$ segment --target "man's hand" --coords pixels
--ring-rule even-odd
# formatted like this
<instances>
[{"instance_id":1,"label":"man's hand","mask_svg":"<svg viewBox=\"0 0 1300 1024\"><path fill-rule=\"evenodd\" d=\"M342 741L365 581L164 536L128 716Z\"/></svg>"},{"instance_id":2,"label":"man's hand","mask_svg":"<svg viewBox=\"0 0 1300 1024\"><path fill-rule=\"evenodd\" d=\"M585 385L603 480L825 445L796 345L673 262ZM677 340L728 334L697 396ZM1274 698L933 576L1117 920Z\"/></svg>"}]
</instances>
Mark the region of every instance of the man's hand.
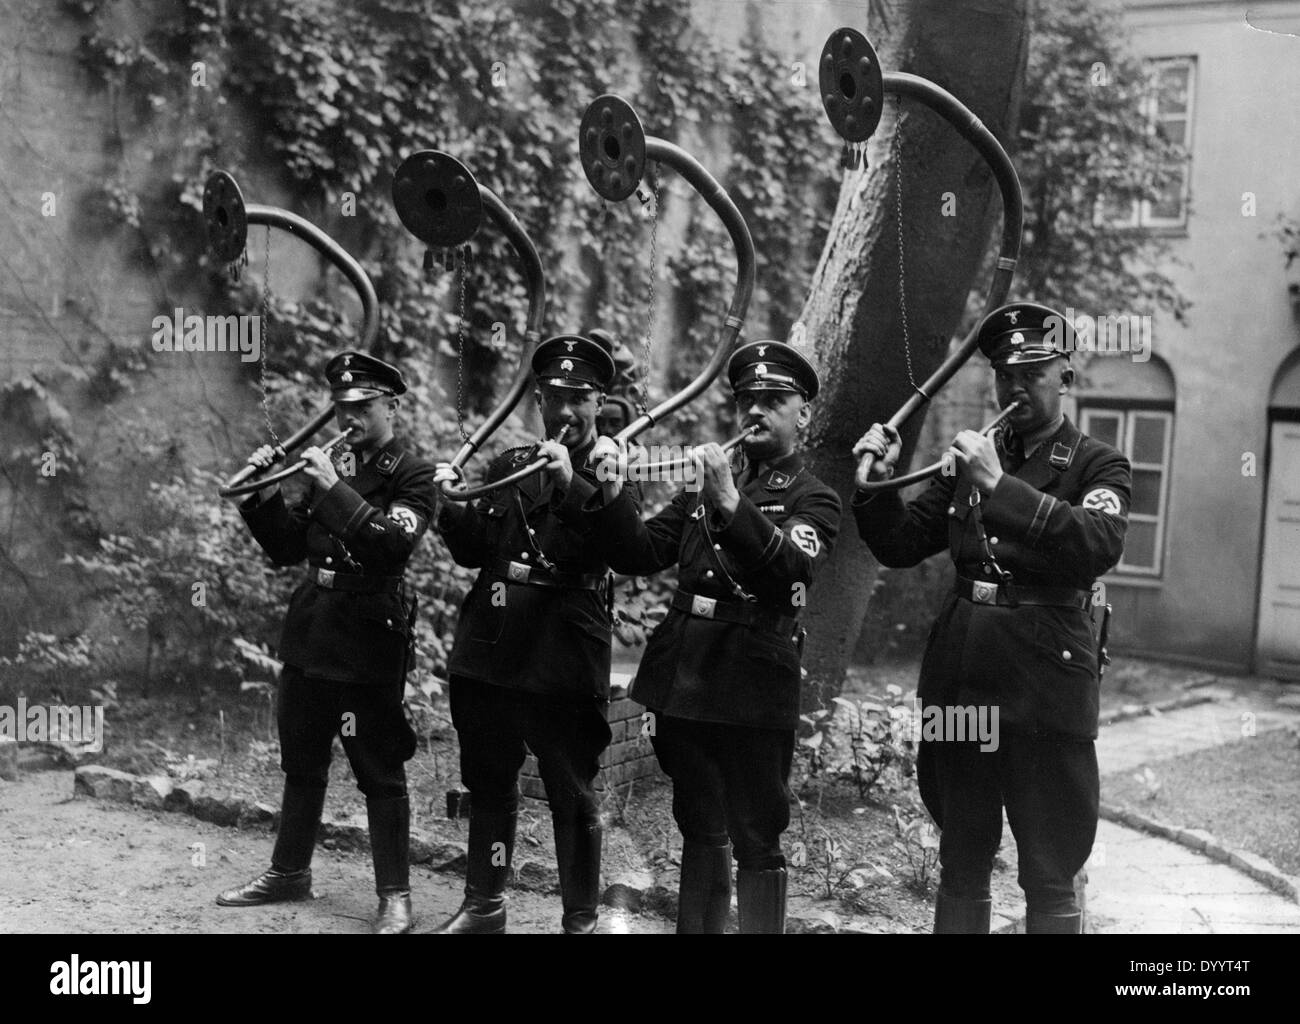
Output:
<instances>
[{"instance_id":1,"label":"man's hand","mask_svg":"<svg viewBox=\"0 0 1300 1024\"><path fill-rule=\"evenodd\" d=\"M729 456L718 443L709 443L694 448L694 455L704 498L727 516L733 515L738 506L740 495L733 481Z\"/></svg>"},{"instance_id":2,"label":"man's hand","mask_svg":"<svg viewBox=\"0 0 1300 1024\"><path fill-rule=\"evenodd\" d=\"M863 487L870 483L888 479L893 476L894 468L901 453L901 437L897 429L887 424L875 423L854 446L852 452L859 463L855 478L856 486ZM864 456L872 456L869 471L864 473Z\"/></svg>"},{"instance_id":3,"label":"man's hand","mask_svg":"<svg viewBox=\"0 0 1300 1024\"><path fill-rule=\"evenodd\" d=\"M456 483L463 480L463 473L449 462L439 462L436 467L433 483L441 490L441 485L445 483Z\"/></svg>"},{"instance_id":4,"label":"man's hand","mask_svg":"<svg viewBox=\"0 0 1300 1024\"><path fill-rule=\"evenodd\" d=\"M977 488L986 496L995 489L1003 474L993 439L974 430L964 430L958 435L948 453L956 462L962 472L966 474L972 485Z\"/></svg>"},{"instance_id":5,"label":"man's hand","mask_svg":"<svg viewBox=\"0 0 1300 1024\"><path fill-rule=\"evenodd\" d=\"M304 450L301 457L308 463L304 473L320 488L327 491L337 483L339 478L335 469L328 455L317 446L310 446Z\"/></svg>"},{"instance_id":6,"label":"man's hand","mask_svg":"<svg viewBox=\"0 0 1300 1024\"><path fill-rule=\"evenodd\" d=\"M600 483L603 503L607 505L613 501L622 490L628 461L625 457L625 452L611 436L598 437L588 458L588 465L593 468L597 479Z\"/></svg>"},{"instance_id":7,"label":"man's hand","mask_svg":"<svg viewBox=\"0 0 1300 1024\"><path fill-rule=\"evenodd\" d=\"M270 445L263 445L254 451L247 460L248 464L257 468L260 472L265 470L274 464L276 450ZM279 484L277 483L262 489L256 493L258 503L268 500L272 496L279 490ZM242 503L249 500L249 495L237 495L230 498L237 503Z\"/></svg>"},{"instance_id":8,"label":"man's hand","mask_svg":"<svg viewBox=\"0 0 1300 1024\"><path fill-rule=\"evenodd\" d=\"M573 477L573 470L568 449L560 442L547 440L539 443L536 454L548 458L546 469L556 487L562 491L567 491Z\"/></svg>"}]
</instances>

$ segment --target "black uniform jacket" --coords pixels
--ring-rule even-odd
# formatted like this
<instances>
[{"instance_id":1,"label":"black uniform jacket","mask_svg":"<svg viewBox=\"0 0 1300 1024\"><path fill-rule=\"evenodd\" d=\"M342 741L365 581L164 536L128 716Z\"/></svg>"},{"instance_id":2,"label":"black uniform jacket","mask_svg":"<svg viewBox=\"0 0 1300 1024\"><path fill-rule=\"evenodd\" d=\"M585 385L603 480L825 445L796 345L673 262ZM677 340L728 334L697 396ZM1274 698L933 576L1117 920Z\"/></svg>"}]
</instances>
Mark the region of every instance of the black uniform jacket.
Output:
<instances>
[{"instance_id":1,"label":"black uniform jacket","mask_svg":"<svg viewBox=\"0 0 1300 1024\"><path fill-rule=\"evenodd\" d=\"M434 464L403 450L394 439L363 463L358 459L355 477L343 477L326 492L313 486L304 498L289 509L280 491L262 504L254 497L239 507L255 538L276 565L289 566L307 559L310 575L293 591L278 648L281 659L308 676L343 682L399 686L404 678L414 616L414 596L375 587L402 575L410 555L429 524L435 503ZM331 574L343 584L362 579L359 592L321 585Z\"/></svg>"},{"instance_id":2,"label":"black uniform jacket","mask_svg":"<svg viewBox=\"0 0 1300 1024\"><path fill-rule=\"evenodd\" d=\"M704 502L701 490L683 490L658 515L643 523L622 494L598 515L602 526L619 537L610 565L617 571L641 576L679 565L679 594L717 600L720 606L747 606L752 623L703 617L674 606L649 639L630 696L660 713L693 720L775 729L797 728L801 671L797 621L816 571L827 562L838 529L841 505L837 494L805 469L799 453L792 453L742 485L738 508L729 519Z\"/></svg>"},{"instance_id":3,"label":"black uniform jacket","mask_svg":"<svg viewBox=\"0 0 1300 1024\"><path fill-rule=\"evenodd\" d=\"M435 524L458 565L482 570L462 604L448 672L502 686L571 699L608 699L611 662L611 624L608 602L609 537L594 529L593 515L582 507L596 494L596 478L586 462L595 439L570 454L575 476L566 492L557 490L545 469L466 505L445 501ZM485 480L492 482L534 459L531 449L519 448L505 451L490 464ZM629 498L639 509L639 492L635 488ZM538 585L558 579L560 586ZM517 580L527 570L530 581Z\"/></svg>"},{"instance_id":4,"label":"black uniform jacket","mask_svg":"<svg viewBox=\"0 0 1300 1024\"><path fill-rule=\"evenodd\" d=\"M1097 735L1099 688L1097 637L1092 616L1080 607L978 604L950 593L931 632L921 671L919 695L924 704L998 706L1000 725L1025 732L1089 739ZM994 491L978 503L990 552L1013 586L1091 589L1095 580L1113 567L1121 557L1131 491L1130 463L1115 449L1083 434L1066 417L1056 433L1038 446L1018 470L1008 471L1008 454L998 445L1004 474ZM960 578L997 583L998 575L979 541L970 485L962 476L940 477L905 507L896 491L852 502L859 532L876 558L887 567L909 567L947 547Z\"/></svg>"}]
</instances>

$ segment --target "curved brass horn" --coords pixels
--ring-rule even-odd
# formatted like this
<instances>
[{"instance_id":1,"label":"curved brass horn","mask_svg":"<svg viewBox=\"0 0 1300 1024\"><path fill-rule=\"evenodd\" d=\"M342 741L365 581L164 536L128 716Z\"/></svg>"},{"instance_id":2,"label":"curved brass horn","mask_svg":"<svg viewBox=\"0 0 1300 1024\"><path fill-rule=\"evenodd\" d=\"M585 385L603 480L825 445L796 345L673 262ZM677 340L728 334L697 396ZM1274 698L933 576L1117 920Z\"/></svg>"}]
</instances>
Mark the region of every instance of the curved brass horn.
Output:
<instances>
[{"instance_id":1,"label":"curved brass horn","mask_svg":"<svg viewBox=\"0 0 1300 1024\"><path fill-rule=\"evenodd\" d=\"M619 96L608 94L597 97L584 112L579 131L581 164L591 185L604 199L618 201L632 194L642 178L647 160L655 160L676 170L720 217L731 238L737 260L737 280L730 305L712 355L699 374L682 389L636 419L615 436L618 441L628 440L693 400L707 388L725 366L741 330L754 285L756 259L753 243L745 220L727 193L699 161L672 143L645 134L634 108Z\"/></svg>"},{"instance_id":2,"label":"curved brass horn","mask_svg":"<svg viewBox=\"0 0 1300 1024\"><path fill-rule=\"evenodd\" d=\"M285 230L306 242L340 270L356 290L362 306L363 318L359 347L368 350L379 332L378 300L372 282L358 262L320 228L300 216L282 208L245 203L239 186L231 175L222 170L209 175L204 188L203 209L210 247L218 258L226 262L237 260L245 250L248 225L260 224ZM262 477L258 468L249 464L233 475L219 490L221 497L233 497L251 493L295 474L307 467L304 459L270 476ZM321 412L276 448L274 461L279 462L303 445L335 415L332 406ZM331 447L347 436L343 434L332 439L326 447Z\"/></svg>"},{"instance_id":3,"label":"curved brass horn","mask_svg":"<svg viewBox=\"0 0 1300 1024\"><path fill-rule=\"evenodd\" d=\"M885 92L918 100L944 118L972 144L994 173L1003 202L1003 226L998 259L985 301L984 315L1004 304L1018 260L1023 227L1023 198L1015 168L1002 145L974 114L947 90L920 76L897 72L882 73L878 56L868 39L854 28L842 28L832 32L823 49L819 70L819 83L826 113L837 133L848 142L864 142L878 126ZM901 406L887 423L897 429L942 388L978 347L977 331L973 329L958 347ZM884 481L866 480L873 456L866 454L856 471L859 489L868 492L896 489L939 472L935 465L923 471Z\"/></svg>"},{"instance_id":4,"label":"curved brass horn","mask_svg":"<svg viewBox=\"0 0 1300 1024\"><path fill-rule=\"evenodd\" d=\"M546 305L545 276L537 249L516 217L496 193L475 180L468 168L449 154L435 150L423 150L408 156L394 175L393 196L400 220L411 233L431 247L445 248L464 244L475 235L485 213L505 234L521 260L528 296L525 339L521 359L507 393L451 460L451 465L460 471L482 445L511 414L527 390L531 375L531 355L540 341ZM448 482L442 485L443 496L452 500L467 501L517 481L543 468L548 460L542 458L505 477L484 485L453 489Z\"/></svg>"}]
</instances>

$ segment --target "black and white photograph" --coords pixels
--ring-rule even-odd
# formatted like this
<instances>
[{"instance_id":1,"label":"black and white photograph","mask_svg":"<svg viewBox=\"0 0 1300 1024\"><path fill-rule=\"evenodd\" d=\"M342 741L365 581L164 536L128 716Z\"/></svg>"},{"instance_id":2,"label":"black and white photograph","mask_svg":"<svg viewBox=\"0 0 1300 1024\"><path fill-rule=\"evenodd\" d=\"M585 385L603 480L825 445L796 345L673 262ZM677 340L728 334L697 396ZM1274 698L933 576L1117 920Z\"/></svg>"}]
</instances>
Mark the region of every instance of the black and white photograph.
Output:
<instances>
[{"instance_id":1,"label":"black and white photograph","mask_svg":"<svg viewBox=\"0 0 1300 1024\"><path fill-rule=\"evenodd\" d=\"M1002 963L1011 954L944 950L900 935L1085 935L1091 978L1044 991L1063 1002L1208 1004L1225 1013L1266 993L1259 973L1300 920L1300 0L0 0L0 944L36 955L20 986L57 1006L155 1005L150 985L178 984L170 936L198 936L220 958L249 936L273 962L310 937L385 934L837 935L844 965L867 956L902 983L918 962ZM1061 967L1036 939L1021 959L1026 994ZM368 938L337 939L375 966L392 960ZM397 964L445 960L407 939Z\"/></svg>"}]
</instances>

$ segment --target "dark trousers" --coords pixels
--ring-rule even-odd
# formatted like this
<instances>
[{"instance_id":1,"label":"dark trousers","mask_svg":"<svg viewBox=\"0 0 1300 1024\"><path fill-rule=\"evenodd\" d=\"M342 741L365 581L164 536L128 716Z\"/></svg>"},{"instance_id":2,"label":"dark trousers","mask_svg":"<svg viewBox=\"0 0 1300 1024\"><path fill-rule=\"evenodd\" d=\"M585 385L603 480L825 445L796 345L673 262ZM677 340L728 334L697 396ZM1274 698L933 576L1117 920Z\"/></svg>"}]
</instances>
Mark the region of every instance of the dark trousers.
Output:
<instances>
[{"instance_id":1,"label":"dark trousers","mask_svg":"<svg viewBox=\"0 0 1300 1024\"><path fill-rule=\"evenodd\" d=\"M786 866L779 839L790 823L788 780L793 757L794 733L782 730L692 721L657 713L652 742L661 767L673 781L673 815L684 839L712 846L725 846L729 836L738 867L747 870L769 870Z\"/></svg>"},{"instance_id":2,"label":"dark trousers","mask_svg":"<svg viewBox=\"0 0 1300 1024\"><path fill-rule=\"evenodd\" d=\"M1024 889L1027 909L1049 914L1077 913L1073 882L1090 854L1097 828L1099 792L1098 766L1093 742L1016 734L1003 729L997 751L980 752L978 742L921 741L918 756L918 782L923 801L940 829L941 892L959 899L987 899L994 857L1001 841L1003 806L1019 851L1019 884Z\"/></svg>"},{"instance_id":3,"label":"dark trousers","mask_svg":"<svg viewBox=\"0 0 1300 1024\"><path fill-rule=\"evenodd\" d=\"M602 706L596 699L563 700L536 693L499 686L461 676L452 676L450 683L450 707L459 742L462 782L472 795L472 808L495 812L514 812L518 802L517 777L529 749L536 757L552 813L558 819L596 825L600 809L592 786L599 769L599 758L612 739Z\"/></svg>"},{"instance_id":4,"label":"dark trousers","mask_svg":"<svg viewBox=\"0 0 1300 1024\"><path fill-rule=\"evenodd\" d=\"M305 676L299 669L286 664L281 675L277 706L277 717L281 748L281 766L289 782L308 788L325 788L328 783L333 738L338 733L359 787L368 799L396 798L407 795L404 763L413 756L417 740L404 714L400 687L350 684Z\"/></svg>"}]
</instances>

